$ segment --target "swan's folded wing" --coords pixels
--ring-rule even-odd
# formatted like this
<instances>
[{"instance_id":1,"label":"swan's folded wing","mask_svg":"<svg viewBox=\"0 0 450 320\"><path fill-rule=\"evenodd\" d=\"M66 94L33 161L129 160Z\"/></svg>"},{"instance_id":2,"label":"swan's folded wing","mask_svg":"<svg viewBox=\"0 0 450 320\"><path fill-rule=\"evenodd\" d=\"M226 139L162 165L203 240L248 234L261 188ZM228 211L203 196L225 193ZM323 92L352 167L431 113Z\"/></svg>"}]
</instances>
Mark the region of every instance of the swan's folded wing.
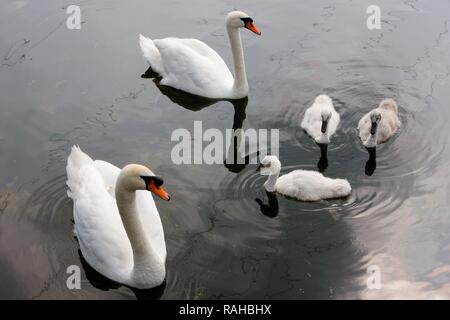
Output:
<instances>
[{"instance_id":1,"label":"swan's folded wing","mask_svg":"<svg viewBox=\"0 0 450 320\"><path fill-rule=\"evenodd\" d=\"M362 117L358 123L358 129L359 131L363 130L365 126L369 124L369 127L368 127L370 130L370 113L367 113Z\"/></svg>"},{"instance_id":2,"label":"swan's folded wing","mask_svg":"<svg viewBox=\"0 0 450 320\"><path fill-rule=\"evenodd\" d=\"M309 133L310 133L309 131L311 127L311 125L313 121L312 116L312 112L311 108L308 108L305 112L301 125L301 127Z\"/></svg>"},{"instance_id":3,"label":"swan's folded wing","mask_svg":"<svg viewBox=\"0 0 450 320\"><path fill-rule=\"evenodd\" d=\"M83 255L87 262L95 269L109 278L119 282L126 277L132 267L132 253L131 246L122 223L115 200L105 189L104 182L99 171L92 165L81 168L79 174L82 180L82 191L77 199L74 199L74 214L75 228Z\"/></svg>"},{"instance_id":4,"label":"swan's folded wing","mask_svg":"<svg viewBox=\"0 0 450 320\"><path fill-rule=\"evenodd\" d=\"M216 94L218 98L232 88L234 82L234 78L223 60L215 51L201 41L193 39L164 38L166 39L154 40L154 44L158 49L161 55L165 72L165 76L161 82L163 84L198 95L213 98Z\"/></svg>"},{"instance_id":5,"label":"swan's folded wing","mask_svg":"<svg viewBox=\"0 0 450 320\"><path fill-rule=\"evenodd\" d=\"M367 113L361 118L358 124L358 134L361 140L364 142L369 138L370 134L371 124L370 117L370 113Z\"/></svg>"},{"instance_id":6,"label":"swan's folded wing","mask_svg":"<svg viewBox=\"0 0 450 320\"><path fill-rule=\"evenodd\" d=\"M153 70L162 76L164 76L164 70L161 58L161 56L152 39L146 37L141 34L139 36L139 41L141 49L141 51L144 57L150 65Z\"/></svg>"},{"instance_id":7,"label":"swan's folded wing","mask_svg":"<svg viewBox=\"0 0 450 320\"><path fill-rule=\"evenodd\" d=\"M320 131L322 123L321 116L319 110L316 108L311 107L306 110L303 121L301 125L302 128L306 130L309 135L314 138L320 135Z\"/></svg>"},{"instance_id":8,"label":"swan's folded wing","mask_svg":"<svg viewBox=\"0 0 450 320\"><path fill-rule=\"evenodd\" d=\"M330 136L335 133L339 124L340 120L340 115L333 109L331 118L328 125L328 132Z\"/></svg>"},{"instance_id":9,"label":"swan's folded wing","mask_svg":"<svg viewBox=\"0 0 450 320\"><path fill-rule=\"evenodd\" d=\"M100 160L95 160L93 164L94 164L94 167L98 170L101 175L104 182L104 184L107 189L109 193L115 197L114 192L115 187L118 175L120 174L121 169L115 166L108 162Z\"/></svg>"}]
</instances>

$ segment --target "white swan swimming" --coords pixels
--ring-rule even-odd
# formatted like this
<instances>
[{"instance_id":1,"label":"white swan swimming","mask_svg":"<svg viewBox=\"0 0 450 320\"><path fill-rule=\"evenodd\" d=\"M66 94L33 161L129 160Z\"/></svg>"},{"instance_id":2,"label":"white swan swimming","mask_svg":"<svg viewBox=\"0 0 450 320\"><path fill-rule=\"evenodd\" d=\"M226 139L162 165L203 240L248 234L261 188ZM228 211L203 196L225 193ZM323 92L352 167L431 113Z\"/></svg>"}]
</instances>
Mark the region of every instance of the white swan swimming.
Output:
<instances>
[{"instance_id":1,"label":"white swan swimming","mask_svg":"<svg viewBox=\"0 0 450 320\"><path fill-rule=\"evenodd\" d=\"M163 181L145 166L134 164L127 165L122 170L107 162L98 160L94 161L78 147L74 146L69 157L66 169L68 178L67 183L70 189L68 193L74 204L74 230L79 242L81 251L86 261L97 271L106 277L117 282L134 288L145 289L155 287L163 283L165 275L166 248L161 220L150 191L165 200L171 199L161 186Z\"/></svg>"},{"instance_id":2,"label":"white swan swimming","mask_svg":"<svg viewBox=\"0 0 450 320\"><path fill-rule=\"evenodd\" d=\"M248 85L244 60L244 56L239 29L244 27L259 35L260 31L256 28L248 14L240 11L232 11L227 15L226 26L231 47L234 67L234 77L219 54L203 42L196 39L165 38L152 40L140 34L140 45L142 53L154 71L162 77L160 84L168 86L199 96L215 99L239 99L248 96Z\"/></svg>"},{"instance_id":3,"label":"white swan swimming","mask_svg":"<svg viewBox=\"0 0 450 320\"><path fill-rule=\"evenodd\" d=\"M311 107L306 110L301 126L318 144L329 144L331 136L335 133L340 120L340 115L336 112L330 97L326 95L319 95L315 100Z\"/></svg>"},{"instance_id":4,"label":"white swan swimming","mask_svg":"<svg viewBox=\"0 0 450 320\"><path fill-rule=\"evenodd\" d=\"M379 106L363 116L359 122L358 125L359 136L365 147L370 148L376 147L376 145L384 142L394 135L397 130L401 127L401 122L398 116L398 107L396 102L392 99L384 99Z\"/></svg>"},{"instance_id":5,"label":"white swan swimming","mask_svg":"<svg viewBox=\"0 0 450 320\"><path fill-rule=\"evenodd\" d=\"M281 164L277 157L273 155L269 155L264 157L260 164L261 174L270 176L264 185L265 189L269 192L277 192L286 196L305 201L316 201L325 199L340 198L350 195L351 191L351 187L349 183L346 179L333 179L325 177L319 172L304 170L295 170L280 177Z\"/></svg>"}]
</instances>

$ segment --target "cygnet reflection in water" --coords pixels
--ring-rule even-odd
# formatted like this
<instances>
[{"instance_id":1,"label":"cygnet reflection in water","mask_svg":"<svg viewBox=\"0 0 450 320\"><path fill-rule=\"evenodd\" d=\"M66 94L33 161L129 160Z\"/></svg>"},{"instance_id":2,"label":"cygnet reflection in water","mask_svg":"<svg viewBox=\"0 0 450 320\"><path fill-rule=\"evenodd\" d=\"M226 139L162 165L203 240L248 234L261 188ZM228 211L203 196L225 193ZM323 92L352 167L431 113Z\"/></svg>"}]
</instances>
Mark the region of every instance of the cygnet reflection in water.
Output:
<instances>
[{"instance_id":1,"label":"cygnet reflection in water","mask_svg":"<svg viewBox=\"0 0 450 320\"><path fill-rule=\"evenodd\" d=\"M376 148L367 148L368 154L369 154L369 158L366 163L365 166L365 174L368 176L374 175L373 174L376 168Z\"/></svg>"},{"instance_id":2,"label":"cygnet reflection in water","mask_svg":"<svg viewBox=\"0 0 450 320\"><path fill-rule=\"evenodd\" d=\"M328 144L318 144L321 154L320 158L317 164L318 170L319 172L324 173L328 167L328 161L327 154Z\"/></svg>"},{"instance_id":3,"label":"cygnet reflection in water","mask_svg":"<svg viewBox=\"0 0 450 320\"><path fill-rule=\"evenodd\" d=\"M265 204L262 199L256 198L255 200L258 204L260 206L260 210L262 214L268 217L273 218L274 218L278 216L279 208L278 201L276 193L272 192L265 191L268 199L268 204Z\"/></svg>"}]
</instances>

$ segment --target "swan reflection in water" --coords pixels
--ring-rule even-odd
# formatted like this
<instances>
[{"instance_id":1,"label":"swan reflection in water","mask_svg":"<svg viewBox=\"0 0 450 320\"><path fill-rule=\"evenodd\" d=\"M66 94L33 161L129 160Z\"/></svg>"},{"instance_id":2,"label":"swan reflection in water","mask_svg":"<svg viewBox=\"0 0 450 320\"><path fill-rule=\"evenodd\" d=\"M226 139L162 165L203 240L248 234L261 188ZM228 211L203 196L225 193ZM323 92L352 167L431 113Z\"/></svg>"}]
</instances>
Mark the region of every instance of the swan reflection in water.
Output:
<instances>
[{"instance_id":1,"label":"swan reflection in water","mask_svg":"<svg viewBox=\"0 0 450 320\"><path fill-rule=\"evenodd\" d=\"M234 132L230 144L226 150L228 150L224 165L230 172L237 173L241 172L250 162L250 158L259 155L242 155L240 146L242 141L242 129L244 121L246 117L246 108L248 104L248 98L246 97L241 99L233 100L211 99L191 94L181 90L176 89L172 87L163 85L160 82L162 78L149 67L145 73L140 77L148 79L152 79L155 84L162 94L168 97L174 103L186 109L196 112L215 104L220 101L228 101L233 105L234 109L233 123L232 128Z\"/></svg>"},{"instance_id":2,"label":"swan reflection in water","mask_svg":"<svg viewBox=\"0 0 450 320\"><path fill-rule=\"evenodd\" d=\"M319 172L324 173L325 171L328 167L328 161L327 154L328 144L318 144L319 148L320 148L321 156L317 164L318 170Z\"/></svg>"},{"instance_id":3,"label":"swan reflection in water","mask_svg":"<svg viewBox=\"0 0 450 320\"><path fill-rule=\"evenodd\" d=\"M366 163L365 166L365 173L367 176L371 176L374 172L376 168L376 148L366 148L369 154L369 158Z\"/></svg>"},{"instance_id":4,"label":"swan reflection in water","mask_svg":"<svg viewBox=\"0 0 450 320\"><path fill-rule=\"evenodd\" d=\"M268 199L268 204L265 204L262 199L256 198L255 200L258 204L260 206L260 210L262 214L268 217L273 218L277 217L278 216L279 208L277 196L275 192L271 192L265 191Z\"/></svg>"}]
</instances>

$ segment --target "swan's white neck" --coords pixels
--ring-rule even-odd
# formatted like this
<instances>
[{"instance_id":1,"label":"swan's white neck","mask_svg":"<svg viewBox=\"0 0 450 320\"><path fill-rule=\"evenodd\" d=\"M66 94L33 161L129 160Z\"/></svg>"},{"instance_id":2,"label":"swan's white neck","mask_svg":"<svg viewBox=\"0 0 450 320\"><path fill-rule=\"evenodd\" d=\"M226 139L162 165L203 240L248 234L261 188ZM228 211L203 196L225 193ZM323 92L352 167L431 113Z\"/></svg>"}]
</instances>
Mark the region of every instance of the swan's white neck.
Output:
<instances>
[{"instance_id":1,"label":"swan's white neck","mask_svg":"<svg viewBox=\"0 0 450 320\"><path fill-rule=\"evenodd\" d=\"M157 275L165 276L165 269L164 264L147 238L140 220L136 205L136 191L127 189L122 186L119 179L117 182L116 191L116 201L123 224L131 245L133 253L133 258L134 264L132 276L137 283L144 283L144 285L151 274L153 278Z\"/></svg>"},{"instance_id":2,"label":"swan's white neck","mask_svg":"<svg viewBox=\"0 0 450 320\"><path fill-rule=\"evenodd\" d=\"M233 93L236 98L245 98L248 94L248 84L246 74L245 66L243 49L239 29L235 27L227 25L227 30L229 38L231 48L232 52L232 56L234 68L234 78Z\"/></svg>"},{"instance_id":3,"label":"swan's white neck","mask_svg":"<svg viewBox=\"0 0 450 320\"><path fill-rule=\"evenodd\" d=\"M365 146L369 148L371 148L376 147L377 143L377 140L378 130L374 133L376 134L370 134L370 135L366 142Z\"/></svg>"},{"instance_id":4,"label":"swan's white neck","mask_svg":"<svg viewBox=\"0 0 450 320\"><path fill-rule=\"evenodd\" d=\"M267 180L264 185L266 190L269 192L275 192L276 190L275 185L280 173L278 170L277 172L269 176Z\"/></svg>"},{"instance_id":5,"label":"swan's white neck","mask_svg":"<svg viewBox=\"0 0 450 320\"><path fill-rule=\"evenodd\" d=\"M322 134L322 131L321 134L315 139L317 143L328 144L330 142L328 134L328 127L324 134L323 132Z\"/></svg>"}]
</instances>

